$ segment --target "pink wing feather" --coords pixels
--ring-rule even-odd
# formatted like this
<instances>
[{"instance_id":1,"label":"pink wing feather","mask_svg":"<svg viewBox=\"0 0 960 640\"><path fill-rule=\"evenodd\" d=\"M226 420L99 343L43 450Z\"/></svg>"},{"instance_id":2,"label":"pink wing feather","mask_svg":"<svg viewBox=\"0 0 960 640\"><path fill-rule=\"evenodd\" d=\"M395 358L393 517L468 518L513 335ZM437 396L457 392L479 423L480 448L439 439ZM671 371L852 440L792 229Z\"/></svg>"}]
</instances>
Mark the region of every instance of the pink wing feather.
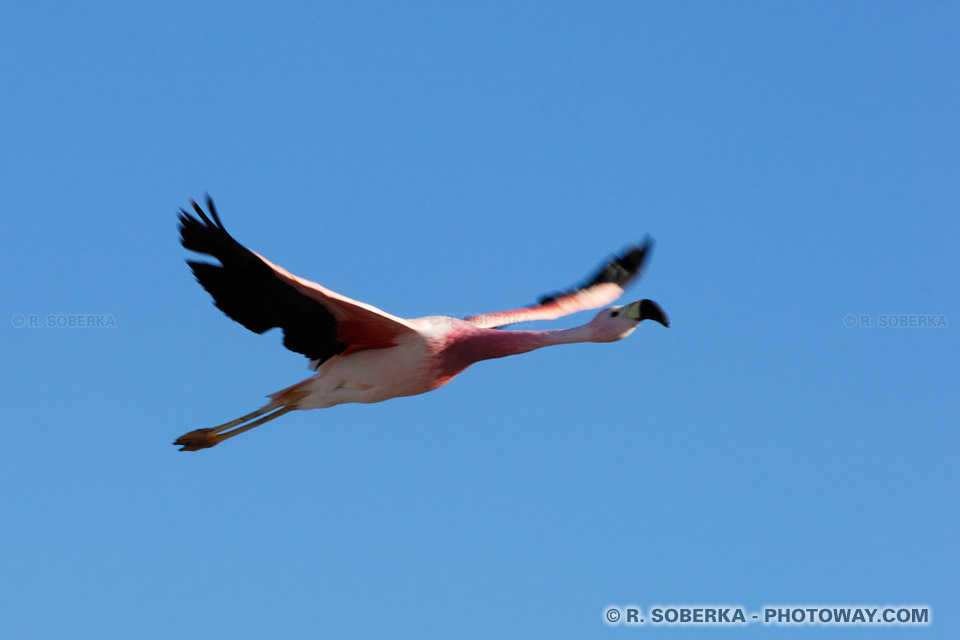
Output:
<instances>
[{"instance_id":1,"label":"pink wing feather","mask_svg":"<svg viewBox=\"0 0 960 640\"><path fill-rule=\"evenodd\" d=\"M653 245L653 241L648 237L642 246L633 245L620 256L616 256L603 266L597 273L584 283L570 290L543 297L538 304L527 307L481 315L470 316L465 320L476 325L489 328L530 321L554 319L581 311L600 308L611 304L621 296L626 288L642 271L646 259Z\"/></svg>"}]
</instances>

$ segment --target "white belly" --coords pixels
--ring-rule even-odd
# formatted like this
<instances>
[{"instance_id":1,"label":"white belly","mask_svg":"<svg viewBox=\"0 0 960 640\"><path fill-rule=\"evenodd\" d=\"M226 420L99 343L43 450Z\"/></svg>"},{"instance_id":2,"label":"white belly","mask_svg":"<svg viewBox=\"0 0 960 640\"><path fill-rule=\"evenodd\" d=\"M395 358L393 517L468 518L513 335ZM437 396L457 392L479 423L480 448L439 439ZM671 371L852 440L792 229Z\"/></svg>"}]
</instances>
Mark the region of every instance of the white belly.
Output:
<instances>
[{"instance_id":1,"label":"white belly","mask_svg":"<svg viewBox=\"0 0 960 640\"><path fill-rule=\"evenodd\" d=\"M352 403L376 403L392 398L419 394L432 390L438 386L434 381L430 359L422 341L384 349L362 351L344 356L337 356L322 365L317 375L296 386L310 394L297 403L301 409L326 408L339 404Z\"/></svg>"}]
</instances>

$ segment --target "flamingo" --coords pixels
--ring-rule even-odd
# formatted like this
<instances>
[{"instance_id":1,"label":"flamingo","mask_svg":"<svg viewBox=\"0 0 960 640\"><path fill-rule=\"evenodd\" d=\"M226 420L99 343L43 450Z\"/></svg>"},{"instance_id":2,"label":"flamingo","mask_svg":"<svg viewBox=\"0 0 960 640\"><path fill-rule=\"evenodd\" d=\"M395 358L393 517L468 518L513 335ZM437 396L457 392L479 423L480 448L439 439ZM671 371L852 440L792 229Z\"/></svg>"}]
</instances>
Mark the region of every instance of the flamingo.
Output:
<instances>
[{"instance_id":1,"label":"flamingo","mask_svg":"<svg viewBox=\"0 0 960 640\"><path fill-rule=\"evenodd\" d=\"M173 443L187 452L211 447L294 410L327 408L346 403L372 403L429 392L444 386L473 363L518 354L553 345L588 342L614 342L629 336L644 319L670 326L666 315L656 302L645 299L622 306L607 306L585 325L561 330L502 330L500 326L557 318L579 311L599 308L614 302L641 271L653 244L649 236L642 246L633 245L603 266L591 279L572 289L541 298L537 305L458 319L447 315L403 319L292 274L238 243L225 229L210 197L206 198L209 215L191 198L196 218L180 208L181 244L188 250L218 259L220 265L187 260L198 282L213 298L215 305L229 317L259 335L277 326L283 330L285 348L309 357L314 376L268 396L270 402L255 411L215 427L198 429L182 435Z\"/></svg>"}]
</instances>

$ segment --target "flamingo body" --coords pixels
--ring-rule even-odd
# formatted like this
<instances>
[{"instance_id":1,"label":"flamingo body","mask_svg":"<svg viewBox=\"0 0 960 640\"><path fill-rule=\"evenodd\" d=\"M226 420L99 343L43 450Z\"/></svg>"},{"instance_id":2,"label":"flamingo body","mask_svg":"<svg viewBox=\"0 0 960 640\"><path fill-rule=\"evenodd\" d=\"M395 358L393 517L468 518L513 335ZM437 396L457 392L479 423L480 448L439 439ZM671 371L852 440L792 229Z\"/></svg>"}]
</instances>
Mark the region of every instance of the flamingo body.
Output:
<instances>
[{"instance_id":1,"label":"flamingo body","mask_svg":"<svg viewBox=\"0 0 960 640\"><path fill-rule=\"evenodd\" d=\"M317 374L291 388L308 393L298 404L301 409L325 408L348 403L375 403L394 398L421 394L436 389L450 381L460 371L445 373L439 364L445 344L449 344L452 332L444 326L431 323L435 318L422 318L409 321L416 331L400 337L395 345L386 348L362 350L335 356L321 365ZM280 397L290 390L286 389L270 396Z\"/></svg>"}]
</instances>

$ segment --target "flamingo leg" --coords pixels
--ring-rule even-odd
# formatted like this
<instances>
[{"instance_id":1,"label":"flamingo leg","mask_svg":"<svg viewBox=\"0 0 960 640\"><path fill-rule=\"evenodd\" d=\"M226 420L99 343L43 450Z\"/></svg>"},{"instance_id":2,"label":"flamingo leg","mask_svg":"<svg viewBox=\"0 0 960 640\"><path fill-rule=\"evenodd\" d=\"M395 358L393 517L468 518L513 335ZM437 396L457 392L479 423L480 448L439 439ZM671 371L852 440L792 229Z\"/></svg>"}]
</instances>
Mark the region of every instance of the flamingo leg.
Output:
<instances>
[{"instance_id":1,"label":"flamingo leg","mask_svg":"<svg viewBox=\"0 0 960 640\"><path fill-rule=\"evenodd\" d=\"M215 427L199 429L190 432L179 437L173 444L181 446L181 451L194 451L215 446L224 440L261 425L297 408L295 405L281 406L278 410L274 411L279 405L275 403L271 403L249 414ZM229 431L225 431L271 411L269 415Z\"/></svg>"},{"instance_id":2,"label":"flamingo leg","mask_svg":"<svg viewBox=\"0 0 960 640\"><path fill-rule=\"evenodd\" d=\"M232 437L277 418L284 414L297 409L297 406L284 406L273 413L253 422L229 431L217 434L217 443Z\"/></svg>"},{"instance_id":3,"label":"flamingo leg","mask_svg":"<svg viewBox=\"0 0 960 640\"><path fill-rule=\"evenodd\" d=\"M270 411L277 406L271 403L259 409L241 417L223 424L208 429L212 433L218 433L227 429L243 424L243 423L258 417Z\"/></svg>"}]
</instances>

